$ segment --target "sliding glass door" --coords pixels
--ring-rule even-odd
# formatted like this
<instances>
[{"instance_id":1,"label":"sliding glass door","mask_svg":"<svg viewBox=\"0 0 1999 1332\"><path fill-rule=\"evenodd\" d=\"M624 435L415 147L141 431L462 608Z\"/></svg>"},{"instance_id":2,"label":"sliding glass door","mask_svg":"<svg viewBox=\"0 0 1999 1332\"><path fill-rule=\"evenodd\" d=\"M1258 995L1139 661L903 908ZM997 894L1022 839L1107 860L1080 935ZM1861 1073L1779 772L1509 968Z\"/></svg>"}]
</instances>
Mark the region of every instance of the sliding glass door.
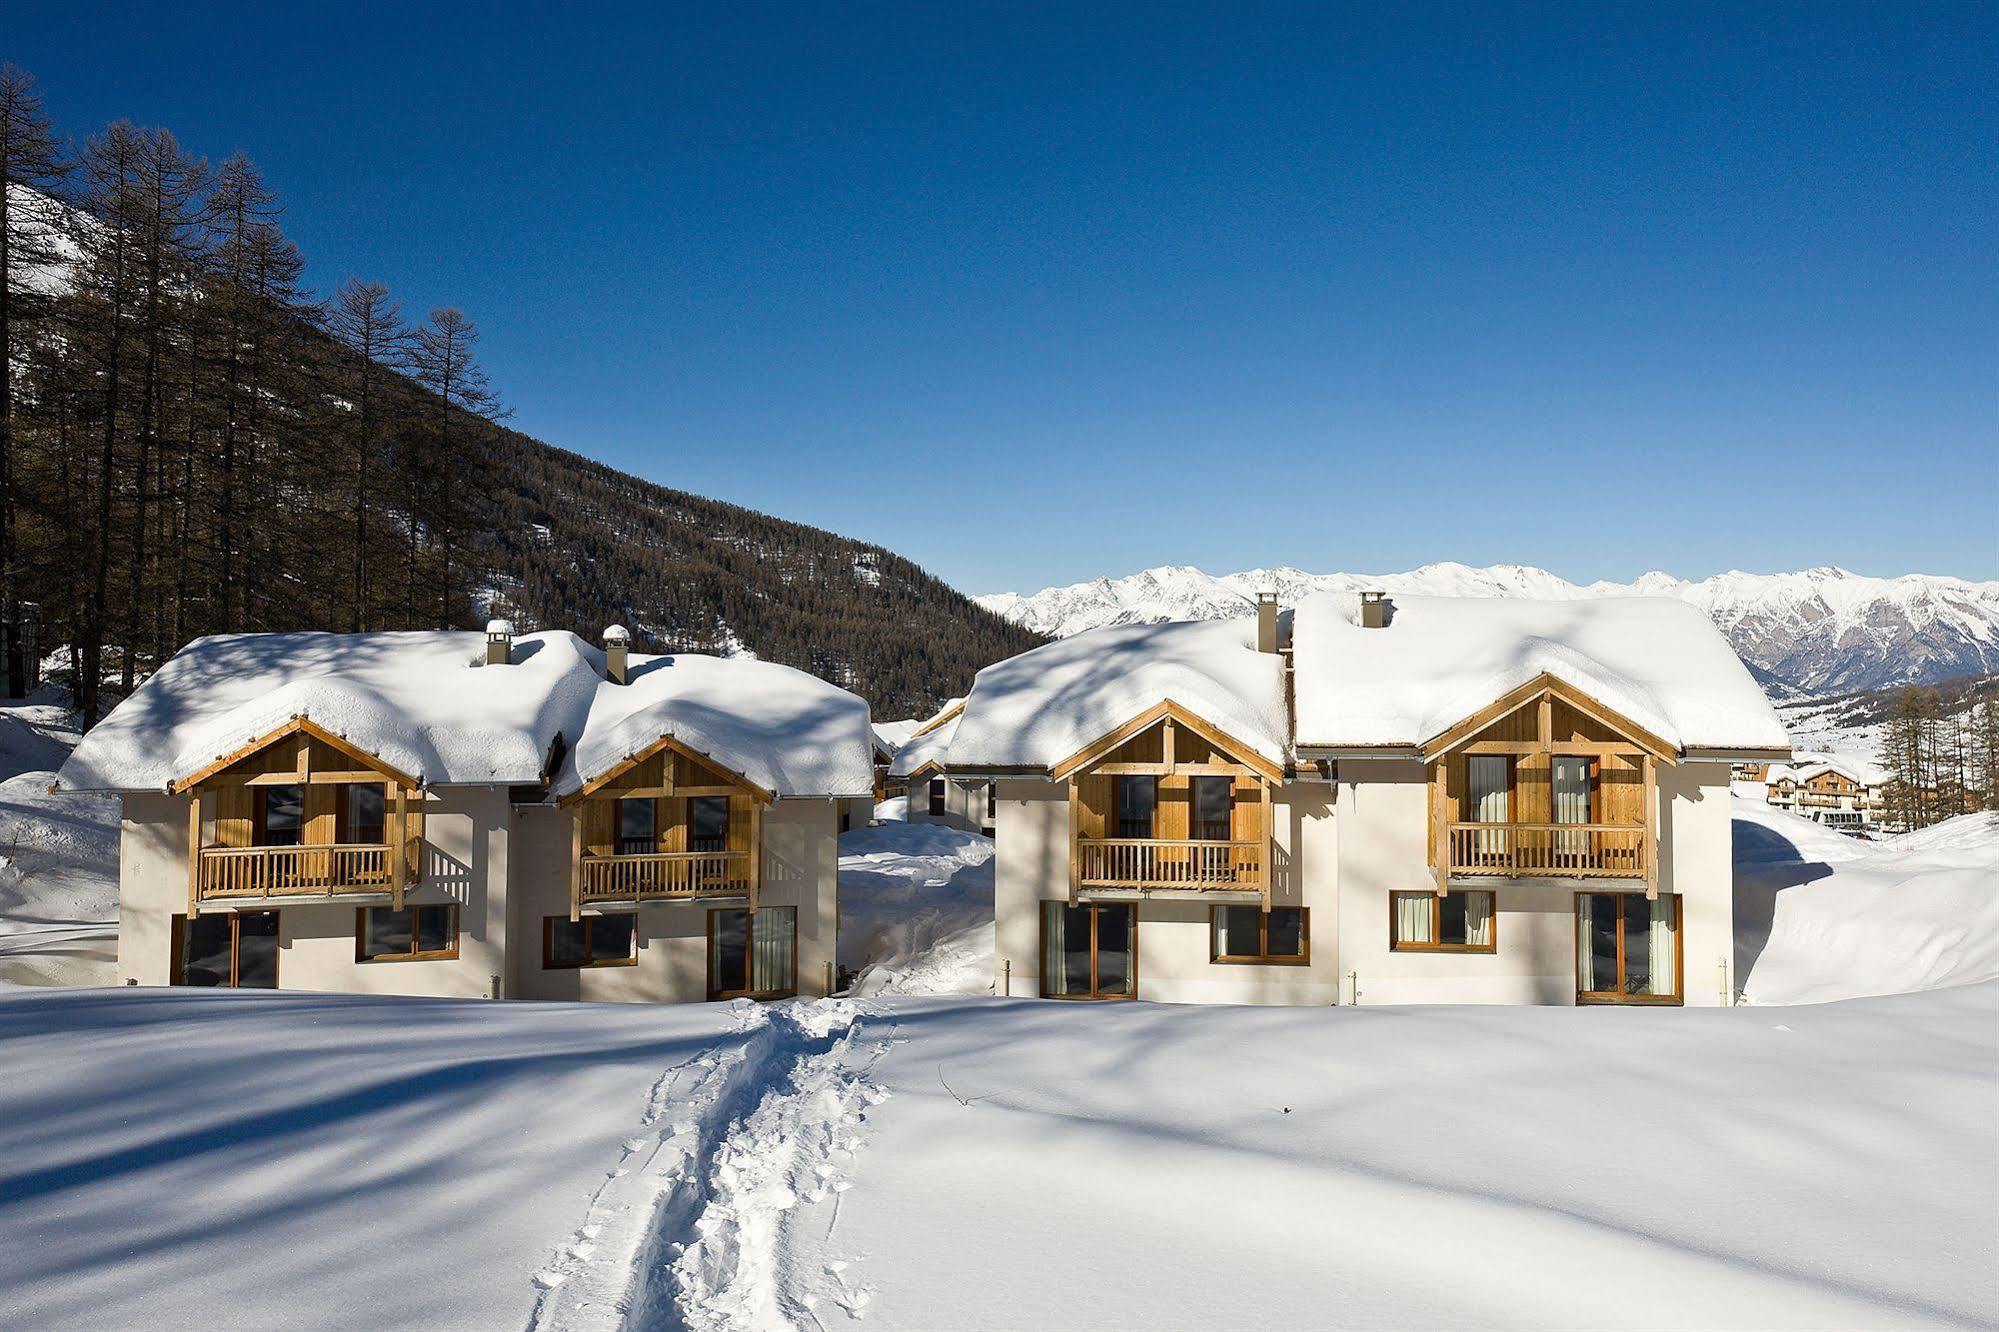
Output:
<instances>
[{"instance_id":1,"label":"sliding glass door","mask_svg":"<svg viewBox=\"0 0 1999 1332\"><path fill-rule=\"evenodd\" d=\"M1042 996L1071 999L1124 999L1135 997L1136 967L1136 915L1133 903L1069 904L1059 900L1042 903Z\"/></svg>"},{"instance_id":2,"label":"sliding glass door","mask_svg":"<svg viewBox=\"0 0 1999 1332\"><path fill-rule=\"evenodd\" d=\"M232 988L277 988L280 938L277 911L209 913L192 919L177 914L173 919L173 957L170 978L174 985Z\"/></svg>"},{"instance_id":3,"label":"sliding glass door","mask_svg":"<svg viewBox=\"0 0 1999 1332\"><path fill-rule=\"evenodd\" d=\"M1579 1003L1676 1003L1681 1001L1680 897L1669 893L1650 900L1642 893L1578 893L1576 900L1577 999Z\"/></svg>"}]
</instances>

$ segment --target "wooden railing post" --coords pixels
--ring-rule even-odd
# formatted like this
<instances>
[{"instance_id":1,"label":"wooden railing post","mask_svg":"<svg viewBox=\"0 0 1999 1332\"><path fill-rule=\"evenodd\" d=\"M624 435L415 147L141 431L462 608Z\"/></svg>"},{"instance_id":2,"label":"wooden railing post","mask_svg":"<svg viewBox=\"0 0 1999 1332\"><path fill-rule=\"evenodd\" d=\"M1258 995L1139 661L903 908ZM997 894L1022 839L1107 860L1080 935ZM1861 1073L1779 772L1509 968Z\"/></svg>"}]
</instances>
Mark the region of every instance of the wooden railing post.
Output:
<instances>
[{"instance_id":1,"label":"wooden railing post","mask_svg":"<svg viewBox=\"0 0 1999 1332\"><path fill-rule=\"evenodd\" d=\"M1271 785L1267 779L1260 782L1261 791L1260 804L1263 823L1263 863L1260 878L1262 911L1267 914L1271 910L1273 894L1275 834Z\"/></svg>"},{"instance_id":2,"label":"wooden railing post","mask_svg":"<svg viewBox=\"0 0 1999 1332\"><path fill-rule=\"evenodd\" d=\"M407 870L408 842L407 790L399 783L395 786L393 823L395 832L390 840L390 877L392 910L403 911Z\"/></svg>"},{"instance_id":3,"label":"wooden railing post","mask_svg":"<svg viewBox=\"0 0 1999 1332\"><path fill-rule=\"evenodd\" d=\"M572 825L571 903L570 918L572 922L580 921L583 895L584 810L580 804L570 810Z\"/></svg>"}]
</instances>

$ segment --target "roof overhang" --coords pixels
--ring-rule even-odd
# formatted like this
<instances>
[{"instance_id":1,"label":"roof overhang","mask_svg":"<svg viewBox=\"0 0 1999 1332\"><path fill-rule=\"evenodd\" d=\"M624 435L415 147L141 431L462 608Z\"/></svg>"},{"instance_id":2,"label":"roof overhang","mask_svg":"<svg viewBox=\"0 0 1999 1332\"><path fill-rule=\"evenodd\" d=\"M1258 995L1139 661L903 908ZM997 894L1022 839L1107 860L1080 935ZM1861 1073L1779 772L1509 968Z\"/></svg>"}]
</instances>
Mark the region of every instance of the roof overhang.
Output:
<instances>
[{"instance_id":1,"label":"roof overhang","mask_svg":"<svg viewBox=\"0 0 1999 1332\"><path fill-rule=\"evenodd\" d=\"M1168 698L1145 710L1049 768L1049 777L1060 780L1101 760L1133 737L1170 718L1175 724L1184 726L1214 747L1224 751L1268 781L1277 782L1283 779L1283 766L1258 753L1244 742L1214 726Z\"/></svg>"},{"instance_id":2,"label":"roof overhang","mask_svg":"<svg viewBox=\"0 0 1999 1332\"><path fill-rule=\"evenodd\" d=\"M558 799L557 806L565 808L577 801L588 797L647 760L665 751L672 751L717 771L765 804L773 803L776 794L707 755L693 749L670 735L662 735L652 742L627 756L599 775L585 782L575 791Z\"/></svg>"},{"instance_id":3,"label":"roof overhang","mask_svg":"<svg viewBox=\"0 0 1999 1332\"><path fill-rule=\"evenodd\" d=\"M1773 762L1790 762L1795 751L1788 747L1778 748L1756 747L1690 747L1682 751L1682 759L1689 761Z\"/></svg>"},{"instance_id":4,"label":"roof overhang","mask_svg":"<svg viewBox=\"0 0 1999 1332\"><path fill-rule=\"evenodd\" d=\"M1481 731L1548 693L1631 741L1634 745L1662 762L1675 763L1680 755L1677 747L1553 673L1543 672L1421 743L1421 757L1433 762L1474 739Z\"/></svg>"},{"instance_id":5,"label":"roof overhang","mask_svg":"<svg viewBox=\"0 0 1999 1332\"><path fill-rule=\"evenodd\" d=\"M166 790L171 794L183 793L270 746L295 734L302 734L329 747L405 789L415 789L422 785L420 779L393 767L367 751L301 715L296 715L286 722L234 750L220 755L190 774L169 782Z\"/></svg>"}]
</instances>

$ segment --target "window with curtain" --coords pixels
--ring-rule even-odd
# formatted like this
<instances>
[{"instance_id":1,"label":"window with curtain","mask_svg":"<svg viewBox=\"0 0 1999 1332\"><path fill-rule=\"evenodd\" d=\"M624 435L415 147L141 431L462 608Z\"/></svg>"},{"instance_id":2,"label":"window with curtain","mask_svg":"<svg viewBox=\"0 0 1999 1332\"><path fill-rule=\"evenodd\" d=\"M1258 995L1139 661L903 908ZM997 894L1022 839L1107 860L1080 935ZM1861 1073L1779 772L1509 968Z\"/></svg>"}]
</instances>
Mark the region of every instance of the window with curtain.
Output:
<instances>
[{"instance_id":1,"label":"window with curtain","mask_svg":"<svg viewBox=\"0 0 1999 1332\"><path fill-rule=\"evenodd\" d=\"M709 998L780 998L796 993L796 907L764 907L754 912L740 909L717 910L709 912L709 961L708 986Z\"/></svg>"},{"instance_id":2,"label":"window with curtain","mask_svg":"<svg viewBox=\"0 0 1999 1332\"><path fill-rule=\"evenodd\" d=\"M1211 907L1211 963L1285 964L1300 965L1309 961L1309 909L1297 907L1274 907L1267 913L1254 904Z\"/></svg>"},{"instance_id":3,"label":"window with curtain","mask_svg":"<svg viewBox=\"0 0 1999 1332\"><path fill-rule=\"evenodd\" d=\"M1641 893L1583 893L1577 897L1576 932L1577 997L1581 1002L1679 1002L1681 965L1678 940L1680 908L1678 895L1663 893L1653 900Z\"/></svg>"},{"instance_id":4,"label":"window with curtain","mask_svg":"<svg viewBox=\"0 0 1999 1332\"><path fill-rule=\"evenodd\" d=\"M1151 839L1154 835L1157 800L1157 778L1152 776L1126 776L1115 777L1116 836L1123 839Z\"/></svg>"},{"instance_id":5,"label":"window with curtain","mask_svg":"<svg viewBox=\"0 0 1999 1332\"><path fill-rule=\"evenodd\" d=\"M1396 951L1440 951L1490 953L1496 951L1495 898L1491 891L1454 889L1443 896L1431 891L1398 891L1391 895L1391 948Z\"/></svg>"},{"instance_id":6,"label":"window with curtain","mask_svg":"<svg viewBox=\"0 0 1999 1332\"><path fill-rule=\"evenodd\" d=\"M1584 825L1592 822L1593 789L1595 784L1595 761L1586 756L1556 755L1551 759L1551 788L1553 821L1558 824ZM1577 831L1556 833L1554 844L1558 868L1577 868L1588 858L1589 834Z\"/></svg>"},{"instance_id":7,"label":"window with curtain","mask_svg":"<svg viewBox=\"0 0 1999 1332\"><path fill-rule=\"evenodd\" d=\"M1510 821L1510 790L1512 783L1512 760L1504 755L1470 755L1467 761L1468 788L1465 811L1466 821L1483 824L1504 824ZM1508 833L1498 828L1479 831L1473 838L1474 851L1481 857L1501 857L1509 850Z\"/></svg>"}]
</instances>

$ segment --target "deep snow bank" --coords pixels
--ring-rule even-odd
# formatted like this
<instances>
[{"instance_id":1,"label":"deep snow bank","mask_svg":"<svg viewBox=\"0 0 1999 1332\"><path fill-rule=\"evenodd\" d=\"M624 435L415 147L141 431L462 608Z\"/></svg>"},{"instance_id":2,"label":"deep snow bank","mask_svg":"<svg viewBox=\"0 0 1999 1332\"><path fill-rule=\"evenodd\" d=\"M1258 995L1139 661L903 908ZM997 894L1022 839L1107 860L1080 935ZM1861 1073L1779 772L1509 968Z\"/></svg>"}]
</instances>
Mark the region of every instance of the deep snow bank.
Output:
<instances>
[{"instance_id":1,"label":"deep snow bank","mask_svg":"<svg viewBox=\"0 0 1999 1332\"><path fill-rule=\"evenodd\" d=\"M1734 801L1738 974L1746 975L1745 998L1753 1004L1791 1004L1926 990L1999 978L1999 815L1968 814L1914 834L1874 844L1850 839L1801 817L1738 796Z\"/></svg>"},{"instance_id":2,"label":"deep snow bank","mask_svg":"<svg viewBox=\"0 0 1999 1332\"><path fill-rule=\"evenodd\" d=\"M987 993L993 989L994 943L994 842L981 836L933 824L892 822L849 832L841 838L839 964L858 974L849 991L855 995Z\"/></svg>"}]
</instances>

